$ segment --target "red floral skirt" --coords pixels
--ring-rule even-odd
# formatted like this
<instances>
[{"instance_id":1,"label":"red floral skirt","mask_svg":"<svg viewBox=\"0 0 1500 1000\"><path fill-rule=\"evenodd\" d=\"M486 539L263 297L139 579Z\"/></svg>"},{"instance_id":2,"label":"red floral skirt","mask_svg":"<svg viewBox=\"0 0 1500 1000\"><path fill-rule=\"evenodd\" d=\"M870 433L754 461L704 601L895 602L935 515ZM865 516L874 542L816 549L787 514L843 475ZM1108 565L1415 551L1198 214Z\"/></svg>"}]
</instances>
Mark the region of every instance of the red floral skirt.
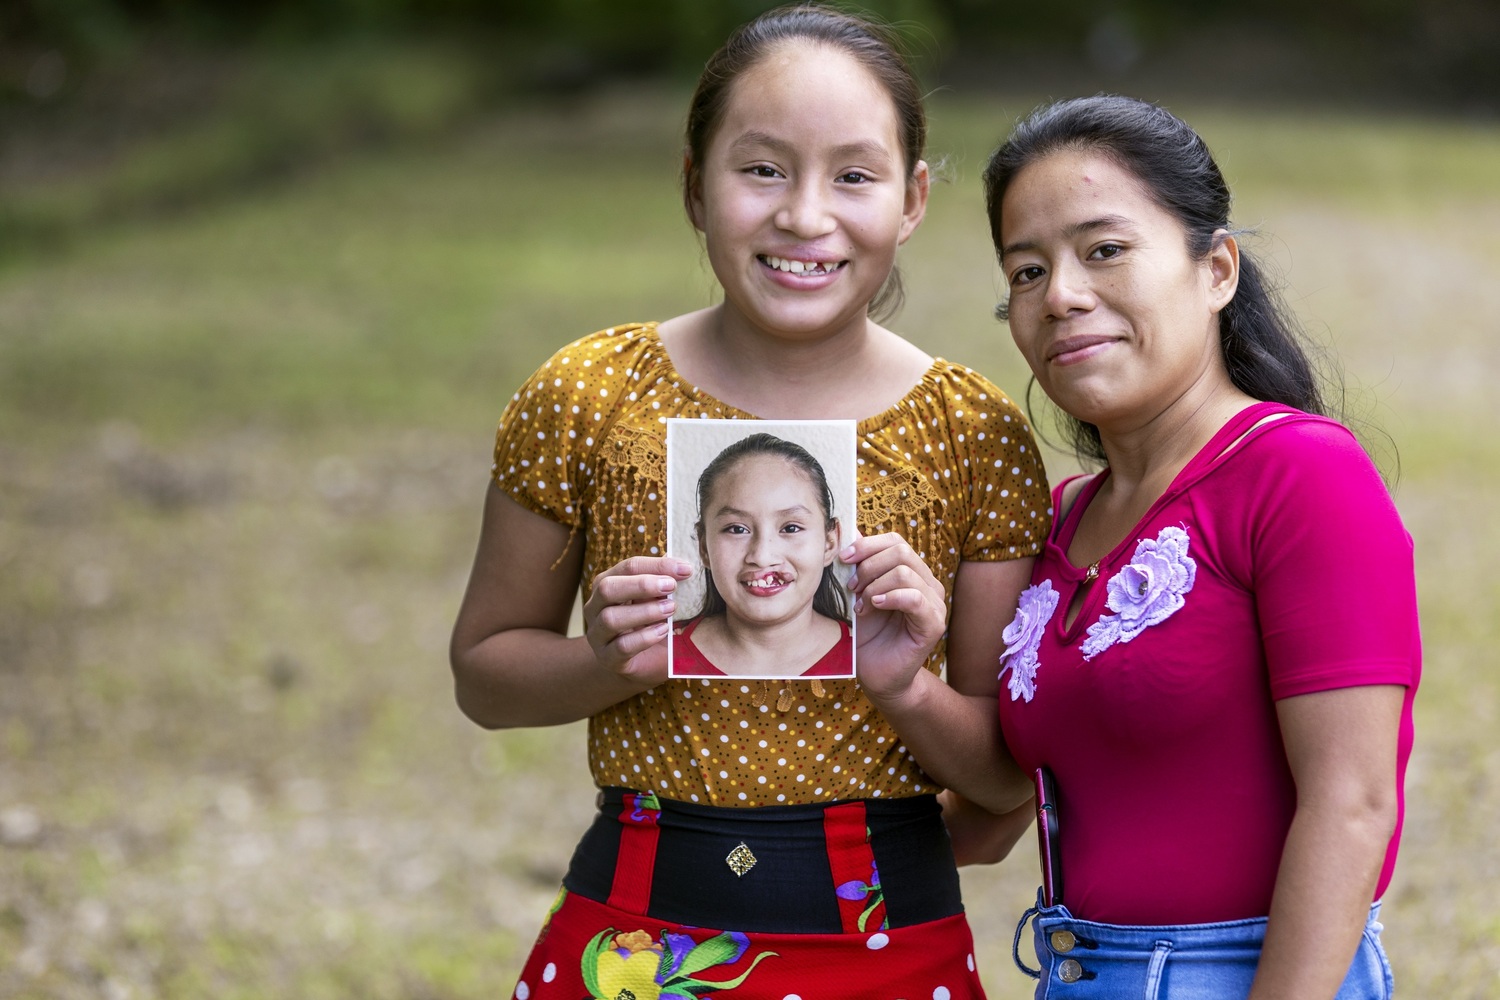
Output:
<instances>
[{"instance_id":1,"label":"red floral skirt","mask_svg":"<svg viewBox=\"0 0 1500 1000\"><path fill-rule=\"evenodd\" d=\"M867 933L810 934L750 933L688 927L627 912L564 891L528 958L513 994L519 1000L657 1000L662 997L720 997L740 1000L983 1000L984 994L976 972L971 931L963 914L921 924Z\"/></svg>"},{"instance_id":2,"label":"red floral skirt","mask_svg":"<svg viewBox=\"0 0 1500 1000\"><path fill-rule=\"evenodd\" d=\"M972 936L957 895L956 875L935 802L924 800L878 800L747 810L692 806L622 789L605 789L599 816L580 844L562 891L526 963L513 995L519 1000L647 1000L722 996L728 1000L984 1000L975 967Z\"/></svg>"}]
</instances>

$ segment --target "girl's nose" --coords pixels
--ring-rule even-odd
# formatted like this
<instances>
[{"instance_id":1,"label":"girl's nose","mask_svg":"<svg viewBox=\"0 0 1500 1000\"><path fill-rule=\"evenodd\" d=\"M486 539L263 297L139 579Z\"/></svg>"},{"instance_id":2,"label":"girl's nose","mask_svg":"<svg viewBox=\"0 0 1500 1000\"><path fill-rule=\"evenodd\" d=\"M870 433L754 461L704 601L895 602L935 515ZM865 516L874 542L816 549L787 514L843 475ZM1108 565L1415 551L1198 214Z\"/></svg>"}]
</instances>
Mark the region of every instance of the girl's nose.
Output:
<instances>
[{"instance_id":1,"label":"girl's nose","mask_svg":"<svg viewBox=\"0 0 1500 1000\"><path fill-rule=\"evenodd\" d=\"M810 239L826 235L834 230L836 223L830 210L827 193L821 184L810 180L803 180L788 186L784 199L775 216L775 223L778 228L792 234L801 239Z\"/></svg>"},{"instance_id":2,"label":"girl's nose","mask_svg":"<svg viewBox=\"0 0 1500 1000\"><path fill-rule=\"evenodd\" d=\"M752 538L746 550L746 558L749 563L756 566L768 566L774 564L777 560L773 543L773 537L763 532L756 532Z\"/></svg>"}]
</instances>

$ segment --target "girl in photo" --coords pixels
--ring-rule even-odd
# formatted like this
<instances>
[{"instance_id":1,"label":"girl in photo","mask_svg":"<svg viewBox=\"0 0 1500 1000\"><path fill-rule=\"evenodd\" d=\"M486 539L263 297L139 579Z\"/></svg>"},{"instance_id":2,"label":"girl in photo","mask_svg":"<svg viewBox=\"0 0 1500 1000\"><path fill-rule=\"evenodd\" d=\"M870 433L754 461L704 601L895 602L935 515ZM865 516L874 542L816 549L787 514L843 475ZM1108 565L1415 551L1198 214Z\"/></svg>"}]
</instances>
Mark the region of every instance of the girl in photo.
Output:
<instances>
[{"instance_id":1,"label":"girl in photo","mask_svg":"<svg viewBox=\"0 0 1500 1000\"><path fill-rule=\"evenodd\" d=\"M1105 96L1060 102L1031 114L996 152L985 174L992 231L1007 285L1010 332L1046 394L1066 415L1079 456L1102 470L1058 485L1056 523L1006 634L1001 715L1007 745L1024 769L1047 769L1054 781L1061 896L1033 911L1039 996L1382 1000L1391 995L1391 972L1380 942L1379 906L1396 859L1421 657L1411 540L1376 468L1349 430L1326 416L1318 376L1299 335L1229 222L1230 193L1206 145L1189 126L1155 104Z\"/></svg>"},{"instance_id":2,"label":"girl in photo","mask_svg":"<svg viewBox=\"0 0 1500 1000\"><path fill-rule=\"evenodd\" d=\"M523 969L514 995L532 1000L671 996L982 997L954 860L936 793L955 788L972 808L1014 814L1031 787L994 764L1004 752L995 711L1001 623L993 608L1014 605L1050 523L1046 484L1026 420L1000 389L967 367L930 356L880 323L899 298L894 261L924 216L929 188L921 89L890 34L866 20L813 4L766 12L734 33L709 60L687 112L683 201L724 295L718 304L664 321L618 325L565 345L516 392L500 421L477 556L453 633L451 656L459 707L485 728L552 725L588 718L588 757L600 810L575 851L558 900ZM809 683L780 698L759 681L669 679L667 641L677 586L694 568L665 554L665 422L669 418L856 420L856 528L838 558L853 569L859 678ZM579 586L583 587L583 636L566 634Z\"/></svg>"},{"instance_id":3,"label":"girl in photo","mask_svg":"<svg viewBox=\"0 0 1500 1000\"><path fill-rule=\"evenodd\" d=\"M705 575L705 597L699 613L674 631L672 676L801 677L849 677L855 674L847 595L834 574L840 530L825 472L815 457L800 445L765 433L748 435L722 451L702 472L696 485L698 517L694 527Z\"/></svg>"}]
</instances>

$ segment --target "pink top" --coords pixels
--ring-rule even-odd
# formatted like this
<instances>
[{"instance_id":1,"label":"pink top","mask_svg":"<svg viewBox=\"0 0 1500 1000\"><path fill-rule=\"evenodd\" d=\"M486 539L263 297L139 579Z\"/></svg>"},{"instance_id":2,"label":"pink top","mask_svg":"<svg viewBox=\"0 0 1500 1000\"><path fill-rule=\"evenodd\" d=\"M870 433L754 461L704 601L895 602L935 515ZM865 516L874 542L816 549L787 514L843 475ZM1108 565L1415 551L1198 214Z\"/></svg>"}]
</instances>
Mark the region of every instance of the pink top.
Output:
<instances>
[{"instance_id":1,"label":"pink top","mask_svg":"<svg viewBox=\"0 0 1500 1000\"><path fill-rule=\"evenodd\" d=\"M672 636L672 677L725 676L725 672L710 662L692 639L692 634L702 618L693 619ZM853 644L851 631L847 622L839 621L840 637L831 648L809 668L796 675L800 677L853 677Z\"/></svg>"},{"instance_id":2,"label":"pink top","mask_svg":"<svg viewBox=\"0 0 1500 1000\"><path fill-rule=\"evenodd\" d=\"M1209 923L1266 915L1296 796L1274 711L1276 699L1347 686L1390 684L1406 686L1395 778L1402 812L1404 775L1413 740L1412 701L1421 671L1412 542L1373 464L1348 430L1330 420L1262 402L1234 417L1189 463L1126 539L1104 559L1071 627L1064 628L1065 611L1088 573L1065 556L1082 514L1109 472L1096 476L1053 530L1007 637L999 714L1007 744L1027 772L1046 765L1056 779L1065 904L1077 917L1115 924ZM1401 812L1374 895L1383 894L1394 869ZM1291 415L1253 427L1272 412Z\"/></svg>"}]
</instances>

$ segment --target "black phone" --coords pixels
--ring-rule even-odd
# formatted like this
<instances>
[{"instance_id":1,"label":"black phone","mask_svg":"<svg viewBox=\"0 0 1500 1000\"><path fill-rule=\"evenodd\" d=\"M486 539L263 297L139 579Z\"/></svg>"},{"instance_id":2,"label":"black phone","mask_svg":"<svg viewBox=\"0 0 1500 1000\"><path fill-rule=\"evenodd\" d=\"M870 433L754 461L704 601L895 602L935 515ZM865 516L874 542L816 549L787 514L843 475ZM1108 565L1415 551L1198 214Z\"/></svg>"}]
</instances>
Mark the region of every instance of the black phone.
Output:
<instances>
[{"instance_id":1,"label":"black phone","mask_svg":"<svg viewBox=\"0 0 1500 1000\"><path fill-rule=\"evenodd\" d=\"M1061 905L1063 888L1057 802L1055 782L1051 773L1045 766L1035 769L1037 827L1042 878L1042 890L1044 906Z\"/></svg>"}]
</instances>

